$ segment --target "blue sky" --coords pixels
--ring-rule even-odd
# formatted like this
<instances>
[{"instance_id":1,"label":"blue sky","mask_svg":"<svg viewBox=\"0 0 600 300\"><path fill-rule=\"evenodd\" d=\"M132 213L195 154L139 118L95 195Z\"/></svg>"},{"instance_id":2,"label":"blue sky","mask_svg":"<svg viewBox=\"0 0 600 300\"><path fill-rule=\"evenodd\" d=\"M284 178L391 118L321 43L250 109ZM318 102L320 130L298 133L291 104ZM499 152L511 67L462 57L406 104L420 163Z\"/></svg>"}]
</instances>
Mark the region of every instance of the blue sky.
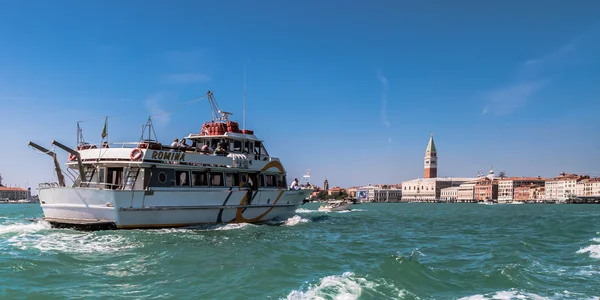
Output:
<instances>
[{"instance_id":1,"label":"blue sky","mask_svg":"<svg viewBox=\"0 0 600 300\"><path fill-rule=\"evenodd\" d=\"M346 186L373 183L395 183L422 176L423 158L430 132L434 132L438 151L440 176L473 176L481 169L505 170L508 175L554 176L561 172L600 172L600 118L600 1L578 1L576 6L562 1L365 1L361 4L338 1L55 1L3 1L0 5L0 171L5 183L23 186L53 179L51 159L26 147L29 139L48 146L53 138L74 146L77 120L91 120L81 123L87 141L99 142L104 115L108 115L110 141L136 141L148 115L168 111L154 119L158 138L165 143L200 129L202 122L211 118L207 102L183 106L178 103L198 98L212 89L222 109L232 111L236 120L242 122L244 62L247 66L247 127L255 130L259 138L264 139L271 154L281 158L291 177L300 177L307 168L312 170L313 182L321 184L326 176L332 185Z\"/></svg>"}]
</instances>

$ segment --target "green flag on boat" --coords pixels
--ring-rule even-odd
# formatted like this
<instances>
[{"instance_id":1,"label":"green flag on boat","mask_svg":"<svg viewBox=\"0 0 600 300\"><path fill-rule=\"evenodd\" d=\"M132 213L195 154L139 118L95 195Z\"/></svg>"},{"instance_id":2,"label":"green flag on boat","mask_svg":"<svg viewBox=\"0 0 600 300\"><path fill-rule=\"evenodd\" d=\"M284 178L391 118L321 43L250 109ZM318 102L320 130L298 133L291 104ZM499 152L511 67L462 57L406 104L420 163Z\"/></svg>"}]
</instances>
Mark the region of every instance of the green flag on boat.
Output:
<instances>
[{"instance_id":1,"label":"green flag on boat","mask_svg":"<svg viewBox=\"0 0 600 300\"><path fill-rule=\"evenodd\" d=\"M105 121L102 132L102 139L106 138L108 134L107 131L107 118L106 116Z\"/></svg>"}]
</instances>

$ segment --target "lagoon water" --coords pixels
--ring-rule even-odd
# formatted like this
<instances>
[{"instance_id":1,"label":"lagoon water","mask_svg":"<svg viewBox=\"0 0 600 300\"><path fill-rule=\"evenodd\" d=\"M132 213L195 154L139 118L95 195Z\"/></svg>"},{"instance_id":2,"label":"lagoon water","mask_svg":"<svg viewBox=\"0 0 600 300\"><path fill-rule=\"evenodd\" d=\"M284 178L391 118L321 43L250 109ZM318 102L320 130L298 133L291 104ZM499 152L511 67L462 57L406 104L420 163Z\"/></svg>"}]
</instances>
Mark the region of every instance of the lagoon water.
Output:
<instances>
[{"instance_id":1,"label":"lagoon water","mask_svg":"<svg viewBox=\"0 0 600 300\"><path fill-rule=\"evenodd\" d=\"M225 299L598 299L600 292L600 205L499 205L414 203L410 204L360 204L353 211L326 213L317 211L318 204L306 204L281 226L236 224L187 229L171 229L83 232L66 229L51 229L45 222L25 220L43 216L40 207L34 204L0 205L0 299L76 299L80 298Z\"/></svg>"}]
</instances>

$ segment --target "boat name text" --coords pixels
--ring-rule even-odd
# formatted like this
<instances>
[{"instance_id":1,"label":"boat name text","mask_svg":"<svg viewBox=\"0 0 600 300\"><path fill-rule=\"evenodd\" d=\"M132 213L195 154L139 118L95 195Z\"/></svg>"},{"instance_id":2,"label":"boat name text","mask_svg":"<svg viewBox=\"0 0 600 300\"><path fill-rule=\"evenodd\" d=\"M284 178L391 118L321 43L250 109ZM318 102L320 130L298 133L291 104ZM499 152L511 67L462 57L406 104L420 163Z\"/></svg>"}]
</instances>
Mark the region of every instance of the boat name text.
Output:
<instances>
[{"instance_id":1,"label":"boat name text","mask_svg":"<svg viewBox=\"0 0 600 300\"><path fill-rule=\"evenodd\" d=\"M185 161L185 153L176 152L158 151L154 151L152 154L151 158L154 159L164 160L175 161Z\"/></svg>"}]
</instances>

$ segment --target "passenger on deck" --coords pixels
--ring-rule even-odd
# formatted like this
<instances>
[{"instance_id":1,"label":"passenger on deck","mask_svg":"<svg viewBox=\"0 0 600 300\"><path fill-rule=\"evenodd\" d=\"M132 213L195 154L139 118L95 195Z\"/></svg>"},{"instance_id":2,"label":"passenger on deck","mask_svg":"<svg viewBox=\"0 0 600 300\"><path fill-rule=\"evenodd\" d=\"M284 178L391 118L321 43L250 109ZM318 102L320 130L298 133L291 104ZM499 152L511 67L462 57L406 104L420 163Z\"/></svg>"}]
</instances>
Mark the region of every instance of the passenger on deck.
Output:
<instances>
[{"instance_id":1,"label":"passenger on deck","mask_svg":"<svg viewBox=\"0 0 600 300\"><path fill-rule=\"evenodd\" d=\"M171 145L172 148L178 148L179 141L178 138L174 138L174 140L172 144Z\"/></svg>"},{"instance_id":2,"label":"passenger on deck","mask_svg":"<svg viewBox=\"0 0 600 300\"><path fill-rule=\"evenodd\" d=\"M179 142L178 147L179 149L185 151L185 150L189 150L190 148L190 146L186 143L186 139L184 138Z\"/></svg>"},{"instance_id":3,"label":"passenger on deck","mask_svg":"<svg viewBox=\"0 0 600 300\"><path fill-rule=\"evenodd\" d=\"M297 190L299 189L298 180L296 177L292 182L290 186L290 190Z\"/></svg>"},{"instance_id":4,"label":"passenger on deck","mask_svg":"<svg viewBox=\"0 0 600 300\"><path fill-rule=\"evenodd\" d=\"M212 148L211 150L210 147L206 144L204 145L203 145L200 151L201 152L205 154L208 154L212 152Z\"/></svg>"},{"instance_id":5,"label":"passenger on deck","mask_svg":"<svg viewBox=\"0 0 600 300\"><path fill-rule=\"evenodd\" d=\"M218 144L218 146L216 150L215 148L214 155L222 156L226 156L226 152L224 148L223 149L222 144Z\"/></svg>"}]
</instances>

